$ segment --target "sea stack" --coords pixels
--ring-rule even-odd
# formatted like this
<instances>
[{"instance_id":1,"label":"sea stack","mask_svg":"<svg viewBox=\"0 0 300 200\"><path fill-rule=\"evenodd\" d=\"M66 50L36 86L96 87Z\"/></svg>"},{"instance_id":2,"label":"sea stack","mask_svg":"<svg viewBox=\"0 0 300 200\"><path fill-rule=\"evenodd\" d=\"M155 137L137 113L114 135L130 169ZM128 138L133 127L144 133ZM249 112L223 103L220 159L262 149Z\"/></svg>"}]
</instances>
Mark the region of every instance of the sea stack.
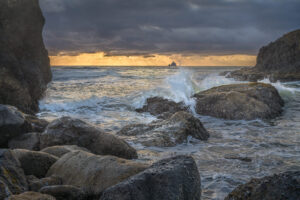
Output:
<instances>
[{"instance_id":1,"label":"sea stack","mask_svg":"<svg viewBox=\"0 0 300 200\"><path fill-rule=\"evenodd\" d=\"M7 104L15 106L24 112L29 113L34 113L38 111L38 101L43 95L46 89L47 85L51 80L52 76L50 68L50 64L47 51L45 48L42 36L42 32L45 21L40 8L38 0L1 0L0 3L0 104Z\"/></svg>"},{"instance_id":2,"label":"sea stack","mask_svg":"<svg viewBox=\"0 0 300 200\"><path fill-rule=\"evenodd\" d=\"M299 29L286 34L274 42L272 42L268 45L261 48L258 55L257 59L257 63L255 67L251 68L245 68L229 73L228 77L237 79L238 80L256 81L261 80L265 78L269 78L272 82L281 81L295 81L300 80L300 29Z\"/></svg>"}]
</instances>

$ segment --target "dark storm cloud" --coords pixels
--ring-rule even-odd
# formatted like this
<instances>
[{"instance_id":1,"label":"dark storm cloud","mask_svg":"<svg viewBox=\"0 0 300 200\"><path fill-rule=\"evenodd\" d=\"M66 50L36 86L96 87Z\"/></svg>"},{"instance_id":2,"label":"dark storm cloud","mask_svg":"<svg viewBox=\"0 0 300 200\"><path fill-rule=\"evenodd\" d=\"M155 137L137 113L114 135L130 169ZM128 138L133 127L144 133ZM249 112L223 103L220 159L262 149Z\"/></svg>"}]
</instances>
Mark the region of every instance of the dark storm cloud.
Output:
<instances>
[{"instance_id":1,"label":"dark storm cloud","mask_svg":"<svg viewBox=\"0 0 300 200\"><path fill-rule=\"evenodd\" d=\"M155 53L177 53L188 54L192 53L209 54L222 54L241 53L252 54L256 53L259 47L275 39L286 32L300 28L300 0L39 0L46 19L46 25L44 33L46 44L52 55L62 51L73 54L84 52L90 52L103 51L107 52L107 56L116 55L141 55L150 56Z\"/></svg>"}]
</instances>

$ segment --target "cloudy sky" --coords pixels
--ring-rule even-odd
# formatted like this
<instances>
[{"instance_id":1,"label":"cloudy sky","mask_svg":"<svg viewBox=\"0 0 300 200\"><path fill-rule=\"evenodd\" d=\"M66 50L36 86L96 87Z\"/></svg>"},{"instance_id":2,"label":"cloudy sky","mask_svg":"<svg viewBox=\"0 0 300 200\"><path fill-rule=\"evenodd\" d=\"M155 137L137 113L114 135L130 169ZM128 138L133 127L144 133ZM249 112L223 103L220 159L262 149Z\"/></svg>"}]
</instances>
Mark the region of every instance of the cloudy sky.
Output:
<instances>
[{"instance_id":1,"label":"cloudy sky","mask_svg":"<svg viewBox=\"0 0 300 200\"><path fill-rule=\"evenodd\" d=\"M39 0L46 20L46 25L44 31L44 39L52 59L52 63L57 64L94 64L105 65L129 65L133 62L139 65L163 65L174 59L182 65L232 65L230 64L251 65L255 61L255 57L260 47L274 40L285 33L300 28L300 0Z\"/></svg>"}]
</instances>

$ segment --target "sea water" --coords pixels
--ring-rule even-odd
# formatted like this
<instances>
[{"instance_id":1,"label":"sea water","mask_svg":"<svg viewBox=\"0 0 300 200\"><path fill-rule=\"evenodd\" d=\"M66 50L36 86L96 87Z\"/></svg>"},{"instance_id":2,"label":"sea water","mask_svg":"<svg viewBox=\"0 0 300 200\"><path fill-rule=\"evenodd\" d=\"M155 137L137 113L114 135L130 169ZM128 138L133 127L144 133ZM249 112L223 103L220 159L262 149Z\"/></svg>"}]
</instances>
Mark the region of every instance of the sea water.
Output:
<instances>
[{"instance_id":1,"label":"sea water","mask_svg":"<svg viewBox=\"0 0 300 200\"><path fill-rule=\"evenodd\" d=\"M133 143L133 138L124 138L139 151L139 159L151 163L170 156L182 154L194 156L201 176L202 188L202 199L206 200L211 199L217 200L222 199L237 186L248 181L252 178L265 176L289 170L300 170L300 82L272 83L278 90L285 102L284 113L276 119L266 121L258 120L247 121L241 120L226 120L197 115L194 111L195 101L191 96L196 93L217 86L240 82L217 75L223 71L228 71L238 69L231 67L196 67L184 68L150 67L52 67L53 79L44 98L40 103L40 111L39 116L50 121L63 116L69 116L79 118L94 124L109 133L114 134L125 125L136 123L149 123L157 118L147 113L137 113L134 109L142 107L148 97L159 96L178 102L184 102L203 123L206 128L210 133L209 141L200 141L190 137L186 143L170 148L146 147L138 143ZM231 156L251 158L251 162L229 159L225 159ZM266 78L261 82L270 83Z\"/></svg>"}]
</instances>

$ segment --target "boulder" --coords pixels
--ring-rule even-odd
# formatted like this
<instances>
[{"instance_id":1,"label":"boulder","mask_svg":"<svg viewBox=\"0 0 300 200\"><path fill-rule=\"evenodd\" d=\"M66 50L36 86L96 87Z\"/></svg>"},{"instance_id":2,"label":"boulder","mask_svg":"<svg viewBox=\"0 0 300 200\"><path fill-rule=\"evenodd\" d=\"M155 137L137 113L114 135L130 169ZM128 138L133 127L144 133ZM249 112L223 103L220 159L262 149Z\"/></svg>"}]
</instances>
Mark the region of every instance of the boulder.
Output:
<instances>
[{"instance_id":1,"label":"boulder","mask_svg":"<svg viewBox=\"0 0 300 200\"><path fill-rule=\"evenodd\" d=\"M60 158L61 157L65 154L70 152L72 151L76 151L80 150L82 151L91 152L87 149L82 147L79 147L75 145L64 145L62 146L54 146L48 147L44 149L41 150L41 152L44 152L55 156Z\"/></svg>"},{"instance_id":2,"label":"boulder","mask_svg":"<svg viewBox=\"0 0 300 200\"><path fill-rule=\"evenodd\" d=\"M221 118L233 120L251 120L259 118L260 119L269 119L274 118L278 116L282 113L282 109L284 102L280 96L278 92L273 86L269 84L259 83L245 83L241 84L224 85L217 87L212 88L208 90L195 94L194 96L196 99L196 112L201 115L206 115Z\"/></svg>"},{"instance_id":3,"label":"boulder","mask_svg":"<svg viewBox=\"0 0 300 200\"><path fill-rule=\"evenodd\" d=\"M170 100L165 99L160 97L151 97L146 100L146 105L145 105L141 108L135 110L138 112L148 112L152 115L156 116L163 119L177 112L182 111L188 111L188 107L185 106L183 102L177 103Z\"/></svg>"},{"instance_id":4,"label":"boulder","mask_svg":"<svg viewBox=\"0 0 300 200\"><path fill-rule=\"evenodd\" d=\"M54 186L46 186L42 188L41 188L39 192L43 194L47 194L55 197L56 199L57 200L85 200L85 195L83 191L79 188L74 186L68 185L58 185Z\"/></svg>"},{"instance_id":5,"label":"boulder","mask_svg":"<svg viewBox=\"0 0 300 200\"><path fill-rule=\"evenodd\" d=\"M193 158L189 156L176 156L176 157L165 159L154 164L149 168L142 172L124 181L105 190L99 200L114 200L118 199L127 200L173 200L177 199L192 200L199 200L201 196L201 182L199 173L195 162Z\"/></svg>"},{"instance_id":6,"label":"boulder","mask_svg":"<svg viewBox=\"0 0 300 200\"><path fill-rule=\"evenodd\" d=\"M42 152L31 151L22 149L14 149L13 152L17 159L20 161L22 169L23 169L26 175L33 175L39 178L41 178L45 177L48 170L58 159L58 158L52 155Z\"/></svg>"},{"instance_id":7,"label":"boulder","mask_svg":"<svg viewBox=\"0 0 300 200\"><path fill-rule=\"evenodd\" d=\"M38 117L32 115L26 114L25 115L25 119L27 123L31 125L31 132L39 132L39 133L43 132L49 123L49 122L43 119L39 119Z\"/></svg>"},{"instance_id":8,"label":"boulder","mask_svg":"<svg viewBox=\"0 0 300 200\"><path fill-rule=\"evenodd\" d=\"M124 180L129 177L138 173L144 170L148 165L141 163L112 156L101 156L86 152L82 151L78 151L72 152L66 154L57 161L48 171L47 176L57 176L62 178L63 184L68 185L72 185L81 188L87 194L91 196L98 196L103 190Z\"/></svg>"},{"instance_id":9,"label":"boulder","mask_svg":"<svg viewBox=\"0 0 300 200\"><path fill-rule=\"evenodd\" d=\"M209 138L209 134L202 124L200 120L189 113L183 111L173 114L169 119L163 120L155 121L149 124L138 124L128 125L121 129L117 134L125 136L135 136L136 140L133 142L144 144L142 145L149 146L170 147L185 142L189 136L202 140L206 140Z\"/></svg>"},{"instance_id":10,"label":"boulder","mask_svg":"<svg viewBox=\"0 0 300 200\"><path fill-rule=\"evenodd\" d=\"M255 67L251 68L245 68L229 73L226 77L234 78L238 80L242 80L253 81L261 80L268 77L272 81L295 81L300 80L300 29L299 29L286 34L274 42L272 42L266 46L262 47L259 52L257 59L257 63Z\"/></svg>"},{"instance_id":11,"label":"boulder","mask_svg":"<svg viewBox=\"0 0 300 200\"><path fill-rule=\"evenodd\" d=\"M7 189L5 193L19 194L28 190L28 186L24 172L18 160L15 156L11 150L4 149L0 149L0 179L1 185L0 187L3 188ZM3 191L1 189L1 195L3 195Z\"/></svg>"},{"instance_id":12,"label":"boulder","mask_svg":"<svg viewBox=\"0 0 300 200\"><path fill-rule=\"evenodd\" d=\"M299 199L300 195L300 171L290 171L285 173L277 174L270 176L265 177L258 179L253 179L249 182L243 185L239 186L230 193L224 200L277 200L281 199L288 200L294 200Z\"/></svg>"},{"instance_id":13,"label":"boulder","mask_svg":"<svg viewBox=\"0 0 300 200\"><path fill-rule=\"evenodd\" d=\"M35 0L13 0L6 0L4 1L0 1L0 104L7 104L15 106L27 113L32 113L38 111L38 101L42 96L48 84L51 80L51 73L48 55L43 42L42 31L45 21L39 6L39 1Z\"/></svg>"},{"instance_id":14,"label":"boulder","mask_svg":"<svg viewBox=\"0 0 300 200\"><path fill-rule=\"evenodd\" d=\"M14 195L10 196L11 197L7 199L10 200L57 200L52 196L48 195L35 192L26 192L18 195Z\"/></svg>"},{"instance_id":15,"label":"boulder","mask_svg":"<svg viewBox=\"0 0 300 200\"><path fill-rule=\"evenodd\" d=\"M112 155L128 159L137 158L137 151L124 141L125 140L120 139L113 135L105 133L100 129L88 123L78 119L74 119L69 117L62 117L62 118L55 120L48 125L45 131L41 134L40 147L42 149L52 146L63 145L75 145L86 148L93 153L101 155Z\"/></svg>"},{"instance_id":16,"label":"boulder","mask_svg":"<svg viewBox=\"0 0 300 200\"><path fill-rule=\"evenodd\" d=\"M27 176L27 181L29 186L29 190L32 191L38 192L42 187L56 185L62 185L62 179L56 176L52 176L40 179L32 175L28 175L30 176Z\"/></svg>"},{"instance_id":17,"label":"boulder","mask_svg":"<svg viewBox=\"0 0 300 200\"><path fill-rule=\"evenodd\" d=\"M0 179L0 198L1 200L5 199L10 196L12 195L12 194L10 190L6 184Z\"/></svg>"},{"instance_id":18,"label":"boulder","mask_svg":"<svg viewBox=\"0 0 300 200\"><path fill-rule=\"evenodd\" d=\"M22 135L21 135L9 141L8 146L11 149L24 149L28 150L37 151L39 150L40 142L40 133L27 133Z\"/></svg>"}]
</instances>

